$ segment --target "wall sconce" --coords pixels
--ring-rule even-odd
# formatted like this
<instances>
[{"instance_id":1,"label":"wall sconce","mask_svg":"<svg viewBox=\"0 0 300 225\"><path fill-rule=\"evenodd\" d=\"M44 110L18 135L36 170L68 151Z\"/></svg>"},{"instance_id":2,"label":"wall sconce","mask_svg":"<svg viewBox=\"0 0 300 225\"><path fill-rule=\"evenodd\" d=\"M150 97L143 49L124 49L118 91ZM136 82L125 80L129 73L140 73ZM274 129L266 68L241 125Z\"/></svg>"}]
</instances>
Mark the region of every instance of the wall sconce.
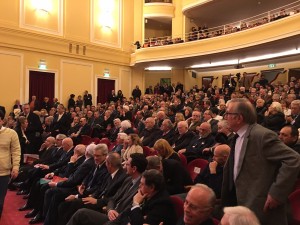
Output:
<instances>
[{"instance_id":1,"label":"wall sconce","mask_svg":"<svg viewBox=\"0 0 300 225\"><path fill-rule=\"evenodd\" d=\"M103 76L107 78L111 76L110 75L109 69L104 69L104 73Z\"/></svg>"},{"instance_id":2,"label":"wall sconce","mask_svg":"<svg viewBox=\"0 0 300 225\"><path fill-rule=\"evenodd\" d=\"M42 59L40 59L38 68L42 70L46 70L47 69L47 65L46 60Z\"/></svg>"},{"instance_id":3,"label":"wall sconce","mask_svg":"<svg viewBox=\"0 0 300 225\"><path fill-rule=\"evenodd\" d=\"M51 12L53 7L52 4L52 0L32 0L31 3L32 1L32 6L38 11L42 12L47 13Z\"/></svg>"},{"instance_id":4,"label":"wall sconce","mask_svg":"<svg viewBox=\"0 0 300 225\"><path fill-rule=\"evenodd\" d=\"M114 8L115 8L113 0L99 0L100 15L99 20L100 25L103 27L111 29L113 26L114 19L113 14Z\"/></svg>"}]
</instances>

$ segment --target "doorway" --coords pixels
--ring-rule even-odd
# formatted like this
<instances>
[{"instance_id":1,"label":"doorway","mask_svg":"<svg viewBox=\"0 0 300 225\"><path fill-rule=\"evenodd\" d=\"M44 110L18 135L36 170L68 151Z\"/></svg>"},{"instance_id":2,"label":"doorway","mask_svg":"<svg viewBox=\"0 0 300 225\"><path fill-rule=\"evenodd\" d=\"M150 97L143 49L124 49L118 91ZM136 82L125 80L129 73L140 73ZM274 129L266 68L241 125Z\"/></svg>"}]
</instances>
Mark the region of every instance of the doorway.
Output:
<instances>
[{"instance_id":1,"label":"doorway","mask_svg":"<svg viewBox=\"0 0 300 225\"><path fill-rule=\"evenodd\" d=\"M110 95L112 90L115 90L115 80L104 79L98 78L97 81L97 103L101 103L102 104L107 102L108 98L109 94Z\"/></svg>"},{"instance_id":2,"label":"doorway","mask_svg":"<svg viewBox=\"0 0 300 225\"><path fill-rule=\"evenodd\" d=\"M48 97L51 104L54 97L55 91L55 73L48 72L36 71L30 70L29 73L29 97L28 101L30 102L31 98L31 96L35 95L36 96L38 101L41 102L43 101L44 97Z\"/></svg>"}]
</instances>

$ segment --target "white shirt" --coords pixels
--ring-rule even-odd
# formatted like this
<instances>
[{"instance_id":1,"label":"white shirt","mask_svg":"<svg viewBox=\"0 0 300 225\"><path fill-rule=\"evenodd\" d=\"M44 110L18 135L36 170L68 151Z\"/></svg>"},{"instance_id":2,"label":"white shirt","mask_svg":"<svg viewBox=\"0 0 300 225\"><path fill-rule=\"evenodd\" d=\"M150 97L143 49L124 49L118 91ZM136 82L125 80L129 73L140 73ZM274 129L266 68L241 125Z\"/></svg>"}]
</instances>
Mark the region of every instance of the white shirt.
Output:
<instances>
[{"instance_id":1,"label":"white shirt","mask_svg":"<svg viewBox=\"0 0 300 225\"><path fill-rule=\"evenodd\" d=\"M234 177L234 181L236 179L237 175L238 161L239 163L241 149L244 141L245 134L249 126L248 124L247 124L242 127L236 132L239 136L236 141L235 147L234 164L234 169L233 173Z\"/></svg>"}]
</instances>

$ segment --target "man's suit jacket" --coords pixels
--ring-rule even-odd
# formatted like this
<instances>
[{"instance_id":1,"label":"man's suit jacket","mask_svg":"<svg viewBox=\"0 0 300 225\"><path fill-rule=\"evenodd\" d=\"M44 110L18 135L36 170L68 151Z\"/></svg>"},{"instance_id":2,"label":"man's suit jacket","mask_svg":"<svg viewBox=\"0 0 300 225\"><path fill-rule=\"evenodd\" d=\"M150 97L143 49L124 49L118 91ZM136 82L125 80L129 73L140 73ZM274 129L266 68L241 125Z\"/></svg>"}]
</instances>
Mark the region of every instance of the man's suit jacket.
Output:
<instances>
[{"instance_id":1,"label":"man's suit jacket","mask_svg":"<svg viewBox=\"0 0 300 225\"><path fill-rule=\"evenodd\" d=\"M68 114L66 113L65 112L59 120L58 119L58 114L55 114L54 117L52 128L52 136L55 136L60 133L61 134L67 134L68 131L70 127L70 118Z\"/></svg>"},{"instance_id":2,"label":"man's suit jacket","mask_svg":"<svg viewBox=\"0 0 300 225\"><path fill-rule=\"evenodd\" d=\"M55 163L49 165L49 170L52 171L53 171L59 168L63 167L63 171L66 167L71 157L74 153L74 148L72 148L72 149L67 152L68 153L64 152L61 156L60 158L57 162L53 162Z\"/></svg>"},{"instance_id":3,"label":"man's suit jacket","mask_svg":"<svg viewBox=\"0 0 300 225\"><path fill-rule=\"evenodd\" d=\"M81 157L81 158L77 160L78 162L82 157L84 161L79 165L77 167L75 170L75 172L71 174L68 178L68 180L61 182L57 183L57 187L62 188L73 188L77 186L75 185L79 185L92 169L93 167L94 169L95 163L94 158L90 158L86 160L84 156ZM69 165L71 164L73 163L69 163ZM75 164L74 162L73 164Z\"/></svg>"},{"instance_id":4,"label":"man's suit jacket","mask_svg":"<svg viewBox=\"0 0 300 225\"><path fill-rule=\"evenodd\" d=\"M174 141L175 132L174 129L171 129L168 133L164 134L165 133L161 133L161 138L166 140L171 145L173 145Z\"/></svg>"},{"instance_id":5,"label":"man's suit jacket","mask_svg":"<svg viewBox=\"0 0 300 225\"><path fill-rule=\"evenodd\" d=\"M107 206L107 210L113 209L120 213L126 210L132 206L132 203L134 195L137 193L139 187L140 179L132 186L132 178L130 177L128 177L124 182L122 186L118 191L108 202Z\"/></svg>"},{"instance_id":6,"label":"man's suit jacket","mask_svg":"<svg viewBox=\"0 0 300 225\"><path fill-rule=\"evenodd\" d=\"M147 129L145 129L141 132L140 137L143 138L142 142L144 146L153 147L154 143L158 140L160 136L160 132L161 132L159 128L157 127L153 127L153 128L149 130Z\"/></svg>"},{"instance_id":7,"label":"man's suit jacket","mask_svg":"<svg viewBox=\"0 0 300 225\"><path fill-rule=\"evenodd\" d=\"M190 123L189 126L188 130L196 133L196 127L201 125L201 121L198 121L194 123L191 125Z\"/></svg>"},{"instance_id":8,"label":"man's suit jacket","mask_svg":"<svg viewBox=\"0 0 300 225\"><path fill-rule=\"evenodd\" d=\"M248 207L255 212L262 224L269 225L283 225L287 224L286 219L286 204L288 196L292 190L295 182L299 173L300 165L300 156L278 139L277 134L257 124L254 124L249 126L245 134L237 167L237 174L235 184L237 200L237 204ZM222 202L224 206L230 204L229 193L229 178L230 174L228 160L224 168L224 174L222 190ZM263 208L268 194L283 204L274 209L270 210L266 213L263 212Z\"/></svg>"},{"instance_id":9,"label":"man's suit jacket","mask_svg":"<svg viewBox=\"0 0 300 225\"><path fill-rule=\"evenodd\" d=\"M190 143L191 141L195 136L195 134L191 131L188 130L185 134L182 135L178 134L174 139L174 146L175 144L174 150L177 152L182 149L186 148Z\"/></svg>"},{"instance_id":10,"label":"man's suit jacket","mask_svg":"<svg viewBox=\"0 0 300 225\"><path fill-rule=\"evenodd\" d=\"M188 146L187 146L185 155L189 155L192 153L195 157L207 159L209 157L208 153L207 155L203 155L202 152L204 148L208 148L213 146L215 144L215 140L212 134L210 134L206 137L201 137L201 138L198 136L194 137Z\"/></svg>"},{"instance_id":11,"label":"man's suit jacket","mask_svg":"<svg viewBox=\"0 0 300 225\"><path fill-rule=\"evenodd\" d=\"M110 174L109 176L111 177L108 177L107 182L104 184L97 190L93 193L93 197L97 198L97 204L98 208L102 208L104 206L108 204L109 198L112 198L117 192L120 188L124 182L127 177L128 179L128 177L125 171L121 168L120 168L115 175L113 179L112 179Z\"/></svg>"},{"instance_id":12,"label":"man's suit jacket","mask_svg":"<svg viewBox=\"0 0 300 225\"><path fill-rule=\"evenodd\" d=\"M169 195L166 190L162 190L162 191L156 193L153 197L148 200L145 200L143 205L141 207L137 207L132 210L128 210L125 214L129 214L130 223L131 225L150 224L158 224L162 221L164 225L172 225L176 224L176 219L174 216L176 213L173 204L170 199Z\"/></svg>"}]
</instances>

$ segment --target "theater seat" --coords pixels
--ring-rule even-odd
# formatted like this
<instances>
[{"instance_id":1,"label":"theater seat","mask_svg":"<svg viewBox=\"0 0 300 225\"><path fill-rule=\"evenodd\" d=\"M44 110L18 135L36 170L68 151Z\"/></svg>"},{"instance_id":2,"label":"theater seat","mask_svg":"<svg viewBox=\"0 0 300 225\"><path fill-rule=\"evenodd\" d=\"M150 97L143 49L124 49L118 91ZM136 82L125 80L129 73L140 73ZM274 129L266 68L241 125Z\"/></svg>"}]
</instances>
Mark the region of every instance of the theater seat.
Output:
<instances>
[{"instance_id":1,"label":"theater seat","mask_svg":"<svg viewBox=\"0 0 300 225\"><path fill-rule=\"evenodd\" d=\"M174 196L170 196L170 198L174 206L176 213L176 218L177 220L183 217L184 211L183 209L184 203L182 199L180 197L173 195Z\"/></svg>"},{"instance_id":2,"label":"theater seat","mask_svg":"<svg viewBox=\"0 0 300 225\"><path fill-rule=\"evenodd\" d=\"M298 189L289 195L289 201L291 206L293 218L292 223L289 225L300 225L300 189Z\"/></svg>"},{"instance_id":3,"label":"theater seat","mask_svg":"<svg viewBox=\"0 0 300 225\"><path fill-rule=\"evenodd\" d=\"M194 180L199 173L207 166L208 162L207 160L201 159L196 159L194 160L189 163L188 162L187 168L190 175L193 181L194 181Z\"/></svg>"},{"instance_id":4,"label":"theater seat","mask_svg":"<svg viewBox=\"0 0 300 225\"><path fill-rule=\"evenodd\" d=\"M186 167L187 169L187 160L185 156L186 155L184 155L180 153L178 153L179 159L180 157L181 162L185 169Z\"/></svg>"},{"instance_id":5,"label":"theater seat","mask_svg":"<svg viewBox=\"0 0 300 225\"><path fill-rule=\"evenodd\" d=\"M107 145L109 149L110 144L111 144L109 139L107 138L103 138L99 140L101 141L98 143L102 143Z\"/></svg>"},{"instance_id":6,"label":"theater seat","mask_svg":"<svg viewBox=\"0 0 300 225\"><path fill-rule=\"evenodd\" d=\"M100 139L97 137L95 137L91 139L92 142L97 145L98 144L100 143Z\"/></svg>"},{"instance_id":7,"label":"theater seat","mask_svg":"<svg viewBox=\"0 0 300 225\"><path fill-rule=\"evenodd\" d=\"M155 150L151 150L151 148L147 146L143 146L143 152L146 157L148 156L152 156L157 155L157 151Z\"/></svg>"},{"instance_id":8,"label":"theater seat","mask_svg":"<svg viewBox=\"0 0 300 225\"><path fill-rule=\"evenodd\" d=\"M88 145L92 142L92 138L90 136L86 135L81 135L81 144L86 145Z\"/></svg>"}]
</instances>

